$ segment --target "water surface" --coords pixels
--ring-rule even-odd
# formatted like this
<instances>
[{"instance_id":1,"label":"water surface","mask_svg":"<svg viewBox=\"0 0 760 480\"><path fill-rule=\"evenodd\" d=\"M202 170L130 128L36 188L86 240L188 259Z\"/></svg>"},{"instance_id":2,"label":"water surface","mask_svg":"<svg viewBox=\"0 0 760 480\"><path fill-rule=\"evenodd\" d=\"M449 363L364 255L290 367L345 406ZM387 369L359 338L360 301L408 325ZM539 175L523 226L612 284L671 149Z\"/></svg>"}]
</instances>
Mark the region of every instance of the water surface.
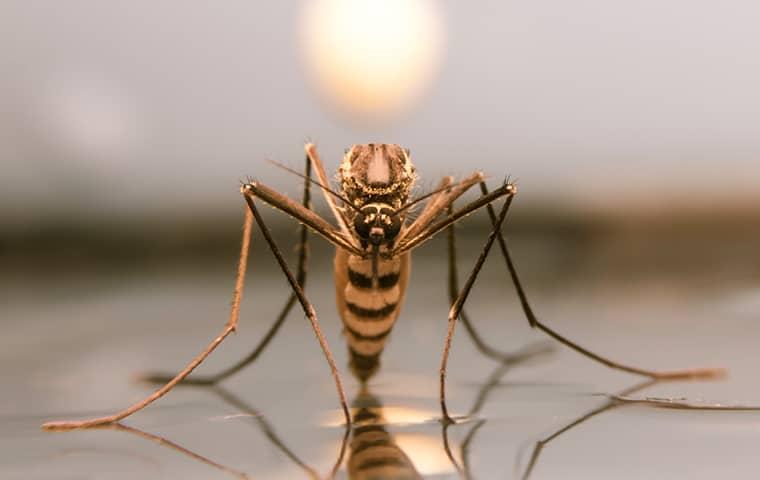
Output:
<instances>
[{"instance_id":1,"label":"water surface","mask_svg":"<svg viewBox=\"0 0 760 480\"><path fill-rule=\"evenodd\" d=\"M0 478L144 478L304 478L327 475L339 458L344 431L332 379L306 319L295 310L259 362L224 382L221 389L181 387L124 422L129 428L51 433L39 430L44 421L107 414L145 396L151 388L131 380L137 372L178 370L216 335L225 321L232 284L232 268L211 271L193 269L80 275L76 281L40 275L5 279L0 366L5 388L0 400ZM638 384L643 379L604 368L561 346L505 369L479 354L461 326L457 332L449 372L449 407L460 421L446 430L449 452L445 449L437 397L437 370L446 327L445 267L433 253L416 258L407 302L384 355L382 369L364 393L350 376L331 284L329 251L317 250L307 287L344 376L348 395L357 407L370 407L390 439L425 478L522 478L583 478L748 478L760 469L756 446L760 433L760 412L683 411L628 404L602 411L569 429L564 428L608 402L607 396ZM586 271L562 286L529 272L526 283L539 317L582 344L623 362L650 368L724 366L731 374L722 381L660 383L632 394L639 397L683 397L696 402L760 405L756 341L760 336L760 289L742 282L713 285L657 275L600 274ZM496 256L477 283L467 310L489 344L507 351L552 346L550 339L528 328ZM239 330L198 371L215 373L249 352L269 326L289 291L264 254L254 255ZM350 449L342 460L336 478L347 478ZM476 252L468 250L460 270L472 262Z\"/></svg>"}]
</instances>

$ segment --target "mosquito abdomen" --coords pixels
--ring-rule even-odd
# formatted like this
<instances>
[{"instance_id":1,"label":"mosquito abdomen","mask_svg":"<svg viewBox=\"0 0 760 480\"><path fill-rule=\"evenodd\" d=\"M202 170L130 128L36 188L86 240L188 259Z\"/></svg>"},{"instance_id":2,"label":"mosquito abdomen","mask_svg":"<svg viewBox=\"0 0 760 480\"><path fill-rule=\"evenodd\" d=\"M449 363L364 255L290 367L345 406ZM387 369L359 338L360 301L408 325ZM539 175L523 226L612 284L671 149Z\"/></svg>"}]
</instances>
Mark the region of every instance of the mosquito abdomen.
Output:
<instances>
[{"instance_id":1,"label":"mosquito abdomen","mask_svg":"<svg viewBox=\"0 0 760 480\"><path fill-rule=\"evenodd\" d=\"M405 255L389 260L379 260L377 285L373 287L371 261L351 255L339 249L336 255L335 265L336 293L338 307L344 326L344 333L348 343L351 370L360 381L365 382L379 369L380 357L389 335L398 316L407 284L409 264L409 256Z\"/></svg>"}]
</instances>

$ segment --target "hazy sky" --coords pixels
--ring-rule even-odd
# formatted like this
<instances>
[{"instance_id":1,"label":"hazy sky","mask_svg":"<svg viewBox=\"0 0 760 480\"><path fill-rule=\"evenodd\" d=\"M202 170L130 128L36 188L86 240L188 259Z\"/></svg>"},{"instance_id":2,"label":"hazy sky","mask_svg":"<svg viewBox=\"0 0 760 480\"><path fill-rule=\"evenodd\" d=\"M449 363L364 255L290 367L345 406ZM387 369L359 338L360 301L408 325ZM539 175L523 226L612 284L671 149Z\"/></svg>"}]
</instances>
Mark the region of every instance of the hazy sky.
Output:
<instances>
[{"instance_id":1,"label":"hazy sky","mask_svg":"<svg viewBox=\"0 0 760 480\"><path fill-rule=\"evenodd\" d=\"M424 183L431 184L443 173L462 175L481 168L498 181L507 173L519 178L523 202L555 202L609 208L641 202L650 206L760 199L760 7L757 2L685 0L620 2L607 0L438 2L446 23L446 47L440 74L418 106L407 116L385 124L359 126L323 107L306 76L297 34L301 2L202 1L46 1L4 0L0 6L0 108L0 214L6 217L40 218L40 210L92 213L238 208L238 180L249 174L294 194L296 181L264 162L269 157L300 168L306 138L316 140L328 165L334 169L345 146L372 141L400 143L410 148Z\"/></svg>"}]
</instances>

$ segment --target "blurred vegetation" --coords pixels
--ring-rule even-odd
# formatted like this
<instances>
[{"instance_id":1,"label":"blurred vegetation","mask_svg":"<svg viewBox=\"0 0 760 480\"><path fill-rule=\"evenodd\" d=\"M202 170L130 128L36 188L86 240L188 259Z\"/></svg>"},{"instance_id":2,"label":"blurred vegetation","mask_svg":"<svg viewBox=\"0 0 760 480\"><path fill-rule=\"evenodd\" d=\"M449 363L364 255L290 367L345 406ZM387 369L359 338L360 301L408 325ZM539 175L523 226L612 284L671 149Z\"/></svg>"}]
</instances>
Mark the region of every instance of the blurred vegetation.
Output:
<instances>
[{"instance_id":1,"label":"blurred vegetation","mask_svg":"<svg viewBox=\"0 0 760 480\"><path fill-rule=\"evenodd\" d=\"M575 280L629 282L652 280L685 282L690 287L712 288L724 284L760 284L760 252L757 247L760 236L760 212L705 212L686 215L641 216L628 214L616 216L534 208L511 211L506 230L521 272L529 279L535 278L547 287L573 284ZM133 220L93 223L69 221L0 232L0 263L5 276L17 277L24 274L68 279L92 273L138 273L145 270L232 270L237 256L240 238L240 216L231 215L222 217L209 215L192 218L167 218L161 221ZM463 258L474 258L489 232L485 215L466 218L458 227L460 249ZM297 227L291 220L271 211L267 213L268 221L284 251L291 253ZM315 261L324 268L331 257L331 247L318 238L311 243ZM444 257L444 234L414 254L418 257ZM255 233L254 248L266 248Z\"/></svg>"}]
</instances>

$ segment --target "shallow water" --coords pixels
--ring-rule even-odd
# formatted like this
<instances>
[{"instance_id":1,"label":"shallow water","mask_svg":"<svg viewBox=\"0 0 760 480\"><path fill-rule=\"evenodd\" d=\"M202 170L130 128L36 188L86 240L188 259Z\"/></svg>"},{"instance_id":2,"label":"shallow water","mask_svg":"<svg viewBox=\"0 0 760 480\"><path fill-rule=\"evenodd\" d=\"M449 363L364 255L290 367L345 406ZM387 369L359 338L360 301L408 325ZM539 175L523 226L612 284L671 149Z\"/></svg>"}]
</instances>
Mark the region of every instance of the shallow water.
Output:
<instances>
[{"instance_id":1,"label":"shallow water","mask_svg":"<svg viewBox=\"0 0 760 480\"><path fill-rule=\"evenodd\" d=\"M251 478L304 478L328 475L339 458L344 431L333 382L307 321L295 310L273 343L256 364L224 382L221 389L182 387L123 422L130 428L50 433L39 430L44 421L109 413L145 396L151 387L130 380L138 372L179 369L207 343L223 326L233 280L228 272L174 271L167 275L154 270L122 276L115 273L80 276L80 280L30 278L5 280L0 366L5 387L0 403L0 478L225 478L244 474ZM427 478L458 478L461 472L475 478L534 478L748 478L760 469L756 446L760 433L760 412L686 411L627 404L606 410L554 436L572 423L607 403L606 396L637 384L642 379L602 367L528 328L504 274L494 265L484 272L468 305L469 314L489 343L510 352L530 347L544 352L504 370L478 353L462 327L458 328L448 374L449 408L460 421L446 430L450 456L445 450L438 402L437 370L446 327L445 267L433 257L417 257L406 304L383 357L383 368L363 396L345 367L347 358L334 305L328 256L317 255L307 286L347 384L347 395L360 406L375 402L383 405L372 409L393 444L406 454L418 473ZM621 274L618 281L581 278L566 290L545 288L536 280L526 282L538 316L580 343L616 359L643 367L724 366L731 374L721 381L660 383L632 394L639 397L681 397L704 403L760 405L760 385L754 371L760 357L755 346L760 334L760 288L725 285L707 289L669 281L629 282ZM255 256L239 329L198 371L207 374L226 367L248 352L268 327L288 293L285 282ZM341 460L336 478L348 478L351 448ZM47 300L40 303L31 286Z\"/></svg>"}]
</instances>

